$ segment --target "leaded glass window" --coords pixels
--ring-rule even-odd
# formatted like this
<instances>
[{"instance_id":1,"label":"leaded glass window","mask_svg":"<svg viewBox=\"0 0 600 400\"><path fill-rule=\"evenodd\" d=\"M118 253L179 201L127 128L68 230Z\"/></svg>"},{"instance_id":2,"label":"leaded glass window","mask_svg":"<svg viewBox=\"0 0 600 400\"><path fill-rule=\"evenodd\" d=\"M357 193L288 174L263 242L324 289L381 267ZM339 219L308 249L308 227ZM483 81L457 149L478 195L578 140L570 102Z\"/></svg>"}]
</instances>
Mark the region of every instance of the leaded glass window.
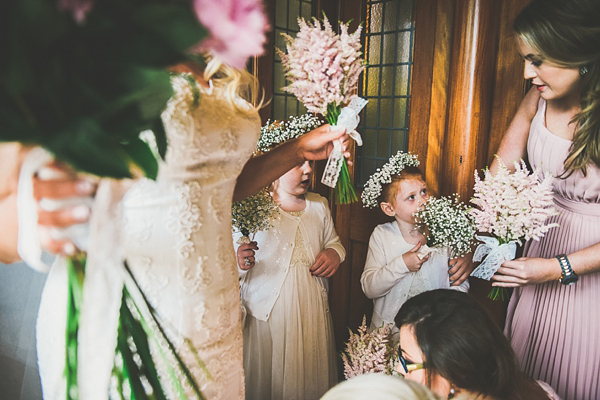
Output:
<instances>
[{"instance_id":1,"label":"leaded glass window","mask_svg":"<svg viewBox=\"0 0 600 400\"><path fill-rule=\"evenodd\" d=\"M286 33L294 38L299 29L297 21L299 16L306 20L310 20L313 14L313 0L275 0L275 46L285 52L285 41L281 33ZM273 106L272 118L278 120L283 120L289 117L306 113L306 108L296 99L294 95L284 92L283 87L287 85L284 69L279 56L275 54L273 77L274 81L273 90Z\"/></svg>"},{"instance_id":2,"label":"leaded glass window","mask_svg":"<svg viewBox=\"0 0 600 400\"><path fill-rule=\"evenodd\" d=\"M361 124L358 130L362 134L364 143L362 147L357 147L357 169L356 182L361 187L375 170L383 165L391 155L398 151L407 149L409 120L408 105L410 94L411 69L413 62L414 25L413 18L413 0L366 0L365 40L364 51L367 64L364 75L362 91L362 96L369 100L361 119Z\"/></svg>"}]
</instances>

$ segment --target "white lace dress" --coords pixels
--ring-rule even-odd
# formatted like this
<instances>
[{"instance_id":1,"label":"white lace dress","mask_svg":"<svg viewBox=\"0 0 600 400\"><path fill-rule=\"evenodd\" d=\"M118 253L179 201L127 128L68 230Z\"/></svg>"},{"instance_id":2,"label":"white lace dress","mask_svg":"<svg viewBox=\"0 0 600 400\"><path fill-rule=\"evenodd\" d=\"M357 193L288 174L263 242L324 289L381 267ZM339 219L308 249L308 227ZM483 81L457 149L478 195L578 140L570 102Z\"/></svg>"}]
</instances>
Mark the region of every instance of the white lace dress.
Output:
<instances>
[{"instance_id":1,"label":"white lace dress","mask_svg":"<svg viewBox=\"0 0 600 400\"><path fill-rule=\"evenodd\" d=\"M169 143L166 160L160 167L158 181L142 180L133 185L123 199L124 226L122 232L122 253L127 260L133 274L152 305L164 320L169 332L178 332L178 336L173 337L179 352L190 368L202 391L208 399L244 399L243 350L237 268L231 238L231 201L237 177L251 154L259 135L260 119L256 113L246 116L229 106L217 90L202 90L197 108L191 107L193 97L186 80L178 77L173 79L175 95L170 101L163 117ZM182 341L183 337L190 339L210 374L210 379L195 361L195 356ZM168 377L163 377L163 385L172 398L176 398ZM104 329L102 317L98 314L94 321L100 330ZM105 348L105 352L114 354L114 348ZM99 348L108 343L98 343ZM55 374L54 380L61 378Z\"/></svg>"}]
</instances>

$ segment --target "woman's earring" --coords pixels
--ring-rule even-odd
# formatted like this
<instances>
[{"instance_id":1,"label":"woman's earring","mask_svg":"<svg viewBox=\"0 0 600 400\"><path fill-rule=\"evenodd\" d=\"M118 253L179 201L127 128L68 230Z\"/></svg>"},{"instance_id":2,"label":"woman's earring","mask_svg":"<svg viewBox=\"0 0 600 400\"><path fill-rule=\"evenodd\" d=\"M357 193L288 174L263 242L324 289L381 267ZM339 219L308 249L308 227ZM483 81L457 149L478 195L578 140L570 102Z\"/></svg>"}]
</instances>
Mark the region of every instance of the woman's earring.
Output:
<instances>
[{"instance_id":1,"label":"woman's earring","mask_svg":"<svg viewBox=\"0 0 600 400\"><path fill-rule=\"evenodd\" d=\"M456 393L454 386L452 385L451 387L447 398L450 400L451 399L453 399Z\"/></svg>"},{"instance_id":2,"label":"woman's earring","mask_svg":"<svg viewBox=\"0 0 600 400\"><path fill-rule=\"evenodd\" d=\"M582 76L586 74L588 72L588 68L586 66L582 66L579 71Z\"/></svg>"}]
</instances>

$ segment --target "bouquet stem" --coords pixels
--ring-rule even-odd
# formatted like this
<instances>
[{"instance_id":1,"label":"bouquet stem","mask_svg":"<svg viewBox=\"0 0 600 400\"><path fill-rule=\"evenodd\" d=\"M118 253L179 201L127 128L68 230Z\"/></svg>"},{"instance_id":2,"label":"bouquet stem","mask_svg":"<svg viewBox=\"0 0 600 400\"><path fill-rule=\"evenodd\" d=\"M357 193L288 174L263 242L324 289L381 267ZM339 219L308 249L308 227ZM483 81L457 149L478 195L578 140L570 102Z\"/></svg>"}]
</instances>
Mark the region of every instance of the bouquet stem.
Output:
<instances>
[{"instance_id":1,"label":"bouquet stem","mask_svg":"<svg viewBox=\"0 0 600 400\"><path fill-rule=\"evenodd\" d=\"M81 253L67 259L68 287L67 310L66 335L65 372L67 391L66 396L67 400L73 400L78 399L77 372L78 362L78 337L79 321L82 299L83 280L85 271L86 257L86 253Z\"/></svg>"},{"instance_id":2,"label":"bouquet stem","mask_svg":"<svg viewBox=\"0 0 600 400\"><path fill-rule=\"evenodd\" d=\"M488 298L495 301L497 300L504 301L509 299L510 298L510 294L508 290L508 289L501 287L493 287L489 294L488 293Z\"/></svg>"},{"instance_id":3,"label":"bouquet stem","mask_svg":"<svg viewBox=\"0 0 600 400\"><path fill-rule=\"evenodd\" d=\"M350 204L358 201L358 197L355 192L347 164L346 160L344 157L343 160L340 172L334 191L334 196L336 204ZM325 118L330 125L334 126L337 124L338 118L341 112L341 106L330 103L327 108L327 113Z\"/></svg>"}]
</instances>

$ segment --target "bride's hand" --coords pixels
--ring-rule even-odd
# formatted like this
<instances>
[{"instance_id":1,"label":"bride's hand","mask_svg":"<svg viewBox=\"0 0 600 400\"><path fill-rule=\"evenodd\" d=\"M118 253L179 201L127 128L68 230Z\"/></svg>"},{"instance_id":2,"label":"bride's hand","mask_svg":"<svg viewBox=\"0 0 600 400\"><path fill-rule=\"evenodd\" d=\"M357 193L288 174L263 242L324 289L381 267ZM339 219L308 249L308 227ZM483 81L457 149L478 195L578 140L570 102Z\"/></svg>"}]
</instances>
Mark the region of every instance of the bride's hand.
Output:
<instances>
[{"instance_id":1,"label":"bride's hand","mask_svg":"<svg viewBox=\"0 0 600 400\"><path fill-rule=\"evenodd\" d=\"M333 150L333 141L337 140L341 141L344 157L349 158L351 154L347 151L349 136L344 129L330 131L330 124L325 124L300 137L298 140L298 144L300 151L305 160L317 160L326 159Z\"/></svg>"},{"instance_id":2,"label":"bride's hand","mask_svg":"<svg viewBox=\"0 0 600 400\"><path fill-rule=\"evenodd\" d=\"M36 175L33 180L34 196L38 204L37 208L40 239L42 248L54 254L73 254L76 250L75 246L70 240L57 237L56 232L73 225L87 222L90 215L90 208L82 199L93 196L96 189L96 184L82 178L67 166L58 162L52 162L41 169ZM68 206L57 208L47 206L54 201L68 201Z\"/></svg>"}]
</instances>

